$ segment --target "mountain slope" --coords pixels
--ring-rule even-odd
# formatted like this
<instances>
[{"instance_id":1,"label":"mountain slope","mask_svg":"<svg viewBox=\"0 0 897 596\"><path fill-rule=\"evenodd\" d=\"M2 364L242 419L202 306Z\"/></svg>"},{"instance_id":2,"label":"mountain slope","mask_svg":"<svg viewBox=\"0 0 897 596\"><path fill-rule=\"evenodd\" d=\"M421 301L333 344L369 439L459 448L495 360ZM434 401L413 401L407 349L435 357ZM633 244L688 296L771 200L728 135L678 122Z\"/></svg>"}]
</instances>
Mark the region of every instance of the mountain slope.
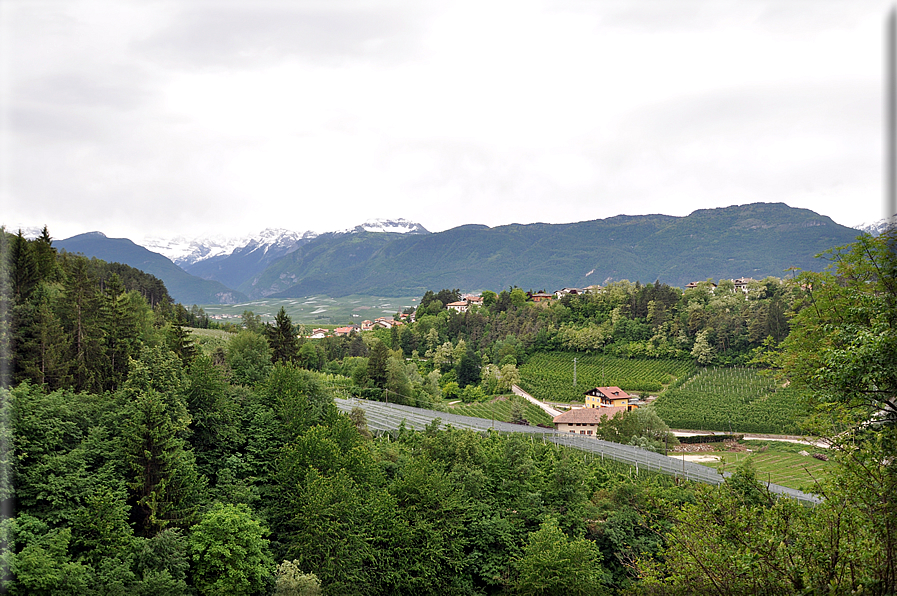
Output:
<instances>
[{"instance_id":1,"label":"mountain slope","mask_svg":"<svg viewBox=\"0 0 897 596\"><path fill-rule=\"evenodd\" d=\"M320 293L335 296L357 293L377 293L383 295L408 295L439 288L486 289L500 290L514 284L525 288L552 290L565 286L577 287L623 279L648 283L658 280L678 287L695 280L745 277L784 276L786 268L819 269L825 264L813 257L821 251L853 241L858 232L806 209L795 209L781 203L755 204L697 211L683 218L662 215L626 216L569 224L515 224L493 228L472 224L433 234L414 236L368 233L322 236L277 261L240 289L253 296L297 297Z\"/></svg>"},{"instance_id":2,"label":"mountain slope","mask_svg":"<svg viewBox=\"0 0 897 596\"><path fill-rule=\"evenodd\" d=\"M189 274L162 255L152 252L128 239L120 238L108 238L100 232L92 232L74 236L64 240L53 242L56 247L72 253L81 253L88 257L94 257L110 262L120 262L154 275L163 281L171 296L177 301L186 305L199 304L234 303L246 300L246 296L229 288L218 282L204 280Z\"/></svg>"},{"instance_id":3,"label":"mountain slope","mask_svg":"<svg viewBox=\"0 0 897 596\"><path fill-rule=\"evenodd\" d=\"M298 233L280 229L266 229L256 237L248 240L242 245L235 248L228 254L196 261L190 264L181 264L188 273L205 279L218 281L229 287L237 288L260 273L273 262L314 239L317 235L312 232Z\"/></svg>"}]
</instances>

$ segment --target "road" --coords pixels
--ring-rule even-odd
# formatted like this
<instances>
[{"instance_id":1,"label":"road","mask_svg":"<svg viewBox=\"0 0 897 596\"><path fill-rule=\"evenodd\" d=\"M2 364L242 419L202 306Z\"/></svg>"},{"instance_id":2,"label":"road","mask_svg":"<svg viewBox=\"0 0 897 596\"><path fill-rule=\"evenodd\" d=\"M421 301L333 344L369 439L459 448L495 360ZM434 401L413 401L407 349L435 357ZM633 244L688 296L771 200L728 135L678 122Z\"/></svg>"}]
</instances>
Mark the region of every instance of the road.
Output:
<instances>
[{"instance_id":1,"label":"road","mask_svg":"<svg viewBox=\"0 0 897 596\"><path fill-rule=\"evenodd\" d=\"M538 400L526 392L516 385L512 385L512 392L517 395L525 398L526 400L540 408L553 417L559 416L562 412Z\"/></svg>"}]
</instances>

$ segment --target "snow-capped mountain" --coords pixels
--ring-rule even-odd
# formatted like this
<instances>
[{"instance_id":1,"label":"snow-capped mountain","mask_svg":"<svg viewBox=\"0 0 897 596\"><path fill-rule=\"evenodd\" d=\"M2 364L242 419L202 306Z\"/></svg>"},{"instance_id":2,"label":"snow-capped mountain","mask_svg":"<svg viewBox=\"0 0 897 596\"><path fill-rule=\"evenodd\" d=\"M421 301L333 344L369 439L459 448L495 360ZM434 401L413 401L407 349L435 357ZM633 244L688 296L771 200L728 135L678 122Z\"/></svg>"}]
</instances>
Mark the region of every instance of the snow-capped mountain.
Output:
<instances>
[{"instance_id":1,"label":"snow-capped mountain","mask_svg":"<svg viewBox=\"0 0 897 596\"><path fill-rule=\"evenodd\" d=\"M403 218L393 220L389 219L377 219L369 220L353 228L338 231L334 233L380 232L408 234L429 234L429 231L424 228L421 224L409 221Z\"/></svg>"},{"instance_id":2,"label":"snow-capped mountain","mask_svg":"<svg viewBox=\"0 0 897 596\"><path fill-rule=\"evenodd\" d=\"M260 248L267 252L269 248L275 247L288 252L302 243L316 237L316 233L309 231L301 233L283 229L268 228L257 234L240 237L215 236L193 239L182 237L168 239L156 237L144 239L140 244L151 251L162 254L183 268L216 257L225 257L237 250L250 247L254 250Z\"/></svg>"},{"instance_id":3,"label":"snow-capped mountain","mask_svg":"<svg viewBox=\"0 0 897 596\"><path fill-rule=\"evenodd\" d=\"M894 222L897 222L897 214L891 220L883 219L870 223L864 223L854 226L855 229L865 232L873 236L878 236L890 225L894 225Z\"/></svg>"},{"instance_id":4,"label":"snow-capped mountain","mask_svg":"<svg viewBox=\"0 0 897 596\"><path fill-rule=\"evenodd\" d=\"M173 238L155 237L147 237L137 243L147 249L165 256L181 267L187 269L203 261L226 257L233 254L246 254L261 250L261 255L273 251L281 255L287 254L318 236L314 231L297 232L279 228L267 228L259 233L240 237L213 236L201 238L189 238L182 236ZM388 219L378 219L370 220L353 228L332 232L336 234L364 232L384 232L410 234L426 234L430 233L421 225L401 218L392 220Z\"/></svg>"}]
</instances>

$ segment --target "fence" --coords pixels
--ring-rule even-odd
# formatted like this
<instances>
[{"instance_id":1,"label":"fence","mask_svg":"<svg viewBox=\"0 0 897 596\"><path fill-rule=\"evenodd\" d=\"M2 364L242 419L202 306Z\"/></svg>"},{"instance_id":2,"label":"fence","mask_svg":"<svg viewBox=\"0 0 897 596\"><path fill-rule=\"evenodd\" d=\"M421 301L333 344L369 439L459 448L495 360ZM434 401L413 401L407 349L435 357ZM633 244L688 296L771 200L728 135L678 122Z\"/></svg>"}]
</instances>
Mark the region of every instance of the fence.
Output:
<instances>
[{"instance_id":1,"label":"fence","mask_svg":"<svg viewBox=\"0 0 897 596\"><path fill-rule=\"evenodd\" d=\"M639 469L672 475L686 479L716 485L721 484L731 473L721 473L714 469L695 463L673 458L632 446L605 441L570 433L560 433L554 430L531 426L526 426L417 408L408 406L352 398L348 399L336 399L336 405L341 411L350 412L355 406L364 410L369 430L375 431L390 431L398 429L403 423L407 429L421 430L432 424L435 419L440 418L440 428L450 427L481 432L494 431L502 433L530 433L539 436L543 440L595 454L628 464ZM789 497L804 503L813 504L821 502L818 497L790 488L770 483L766 485L770 492Z\"/></svg>"}]
</instances>

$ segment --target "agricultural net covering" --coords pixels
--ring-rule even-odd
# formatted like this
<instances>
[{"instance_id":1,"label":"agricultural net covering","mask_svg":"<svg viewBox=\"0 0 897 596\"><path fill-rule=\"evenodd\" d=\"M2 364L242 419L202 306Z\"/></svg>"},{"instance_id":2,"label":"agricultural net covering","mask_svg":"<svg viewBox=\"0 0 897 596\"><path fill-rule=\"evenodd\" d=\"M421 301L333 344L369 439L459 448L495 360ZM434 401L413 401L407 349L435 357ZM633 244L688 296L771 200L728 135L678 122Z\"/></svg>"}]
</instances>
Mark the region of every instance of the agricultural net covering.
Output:
<instances>
[{"instance_id":1,"label":"agricultural net covering","mask_svg":"<svg viewBox=\"0 0 897 596\"><path fill-rule=\"evenodd\" d=\"M638 470L658 472L708 484L719 485L730 473L721 474L713 468L663 455L632 446L615 443L571 433L563 433L539 427L526 426L417 408L409 406L351 398L353 399L335 399L338 409L348 414L355 406L364 410L369 430L374 432L395 431L404 423L405 428L413 430L423 430L436 419L440 419L440 429L450 427L481 432L520 433L531 434L535 440L547 441L605 457L634 466ZM815 496L790 488L770 483L766 485L772 493L786 496L807 503L817 503L821 500Z\"/></svg>"}]
</instances>

